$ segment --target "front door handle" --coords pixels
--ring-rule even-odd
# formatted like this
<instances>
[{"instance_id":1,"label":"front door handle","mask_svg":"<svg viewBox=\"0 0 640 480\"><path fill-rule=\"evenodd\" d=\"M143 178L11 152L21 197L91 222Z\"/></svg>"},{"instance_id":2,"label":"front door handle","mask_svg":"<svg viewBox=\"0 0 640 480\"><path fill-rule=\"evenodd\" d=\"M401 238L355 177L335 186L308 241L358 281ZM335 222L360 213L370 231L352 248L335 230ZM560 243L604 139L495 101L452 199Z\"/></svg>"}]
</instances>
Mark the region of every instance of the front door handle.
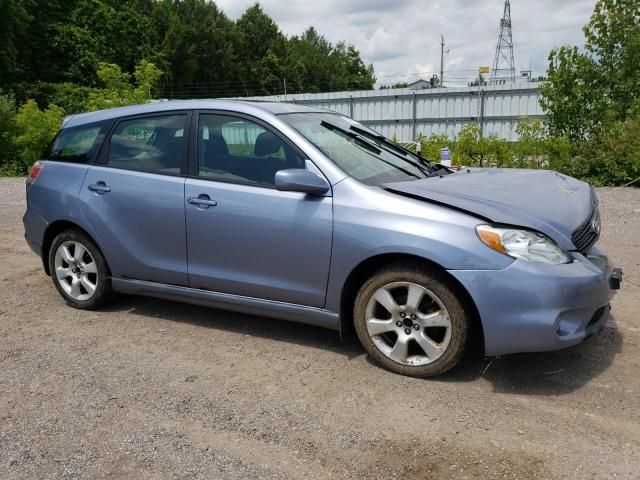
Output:
<instances>
[{"instance_id":1,"label":"front door handle","mask_svg":"<svg viewBox=\"0 0 640 480\"><path fill-rule=\"evenodd\" d=\"M211 200L209 196L205 194L202 194L197 197L191 197L186 201L190 204L195 205L201 208L206 208L216 206L217 202L215 200Z\"/></svg>"},{"instance_id":2,"label":"front door handle","mask_svg":"<svg viewBox=\"0 0 640 480\"><path fill-rule=\"evenodd\" d=\"M101 181L100 181L95 184L89 184L87 188L91 191L98 193L96 194L101 194L106 193L111 191L111 188Z\"/></svg>"}]
</instances>

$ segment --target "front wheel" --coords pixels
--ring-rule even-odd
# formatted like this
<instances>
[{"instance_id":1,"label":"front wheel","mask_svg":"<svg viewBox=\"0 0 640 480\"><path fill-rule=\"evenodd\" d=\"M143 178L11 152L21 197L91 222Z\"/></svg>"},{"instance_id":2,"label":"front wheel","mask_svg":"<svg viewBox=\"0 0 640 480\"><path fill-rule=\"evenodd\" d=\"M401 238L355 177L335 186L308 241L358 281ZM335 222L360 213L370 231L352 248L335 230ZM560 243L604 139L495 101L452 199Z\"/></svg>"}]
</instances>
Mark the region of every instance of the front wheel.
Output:
<instances>
[{"instance_id":1,"label":"front wheel","mask_svg":"<svg viewBox=\"0 0 640 480\"><path fill-rule=\"evenodd\" d=\"M380 271L369 279L361 288L356 298L354 312L355 329L359 339L366 351L388 370L405 375L419 377L434 376L445 372L457 364L463 355L467 345L470 314L465 310L464 303L449 280L442 273L419 270L406 266L394 266Z\"/></svg>"},{"instance_id":2,"label":"front wheel","mask_svg":"<svg viewBox=\"0 0 640 480\"><path fill-rule=\"evenodd\" d=\"M81 309L97 309L110 300L112 293L109 271L105 260L95 243L84 233L74 230L70 230L60 233L53 241L49 253L49 267L54 285L65 300L70 306Z\"/></svg>"}]
</instances>

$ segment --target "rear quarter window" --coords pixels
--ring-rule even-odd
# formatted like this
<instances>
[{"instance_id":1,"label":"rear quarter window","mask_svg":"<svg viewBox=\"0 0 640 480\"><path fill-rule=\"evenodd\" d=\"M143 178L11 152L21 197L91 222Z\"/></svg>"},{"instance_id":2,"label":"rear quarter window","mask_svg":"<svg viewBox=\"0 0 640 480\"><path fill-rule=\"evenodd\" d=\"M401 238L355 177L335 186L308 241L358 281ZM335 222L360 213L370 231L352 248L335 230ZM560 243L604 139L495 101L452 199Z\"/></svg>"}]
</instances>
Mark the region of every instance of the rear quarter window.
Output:
<instances>
[{"instance_id":1,"label":"rear quarter window","mask_svg":"<svg viewBox=\"0 0 640 480\"><path fill-rule=\"evenodd\" d=\"M92 159L103 139L108 128L107 124L92 124L88 125L70 128L61 130L50 145L44 155L44 159L57 161L79 163L85 163Z\"/></svg>"}]
</instances>

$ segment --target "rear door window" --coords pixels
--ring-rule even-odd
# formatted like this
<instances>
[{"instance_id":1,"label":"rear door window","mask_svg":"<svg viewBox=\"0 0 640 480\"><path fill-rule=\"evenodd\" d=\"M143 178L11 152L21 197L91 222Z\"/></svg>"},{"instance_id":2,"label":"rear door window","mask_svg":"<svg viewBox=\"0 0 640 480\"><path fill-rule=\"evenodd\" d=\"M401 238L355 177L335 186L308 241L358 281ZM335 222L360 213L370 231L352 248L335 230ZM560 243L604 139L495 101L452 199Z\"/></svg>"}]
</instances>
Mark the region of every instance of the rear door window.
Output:
<instances>
[{"instance_id":1,"label":"rear door window","mask_svg":"<svg viewBox=\"0 0 640 480\"><path fill-rule=\"evenodd\" d=\"M183 169L186 155L186 145L185 130L187 117L185 113L147 117L143 117L121 121L117 126L110 139L107 162L108 166L132 170L179 175Z\"/></svg>"}]
</instances>

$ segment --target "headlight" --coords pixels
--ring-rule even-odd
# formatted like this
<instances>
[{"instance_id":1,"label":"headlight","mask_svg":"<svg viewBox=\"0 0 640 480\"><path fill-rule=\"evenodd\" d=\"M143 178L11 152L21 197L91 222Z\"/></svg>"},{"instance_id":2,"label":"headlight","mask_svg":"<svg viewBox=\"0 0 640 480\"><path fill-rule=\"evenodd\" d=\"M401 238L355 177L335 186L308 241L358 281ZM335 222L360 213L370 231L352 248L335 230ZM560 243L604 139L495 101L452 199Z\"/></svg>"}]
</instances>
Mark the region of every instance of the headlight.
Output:
<instances>
[{"instance_id":1,"label":"headlight","mask_svg":"<svg viewBox=\"0 0 640 480\"><path fill-rule=\"evenodd\" d=\"M550 264L561 264L568 263L572 261L571 257L552 240L543 234L533 231L514 228L502 227L495 227L488 225L479 225L475 228L481 240L488 246L493 249L512 257L532 262L536 262Z\"/></svg>"}]
</instances>

